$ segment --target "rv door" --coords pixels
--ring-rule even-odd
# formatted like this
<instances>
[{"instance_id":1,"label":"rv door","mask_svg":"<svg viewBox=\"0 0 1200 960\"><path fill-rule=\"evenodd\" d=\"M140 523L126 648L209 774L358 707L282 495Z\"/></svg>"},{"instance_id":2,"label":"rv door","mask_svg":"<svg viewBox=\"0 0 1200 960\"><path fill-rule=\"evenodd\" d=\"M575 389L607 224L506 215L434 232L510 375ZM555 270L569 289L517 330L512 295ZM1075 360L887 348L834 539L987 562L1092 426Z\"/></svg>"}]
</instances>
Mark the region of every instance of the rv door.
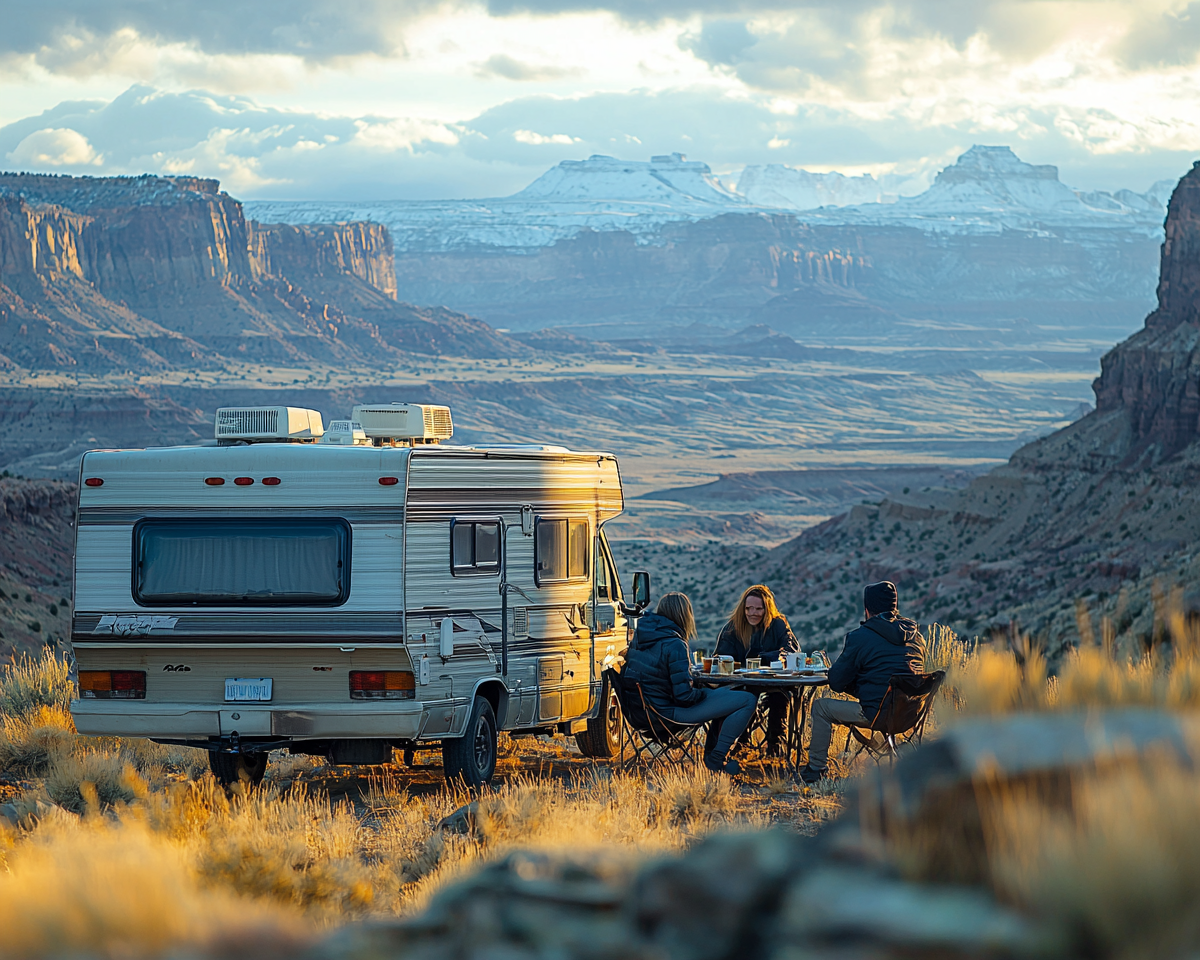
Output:
<instances>
[{"instance_id":1,"label":"rv door","mask_svg":"<svg viewBox=\"0 0 1200 960\"><path fill-rule=\"evenodd\" d=\"M599 530L595 542L595 553L593 593L589 623L593 638L593 687L598 692L603 670L612 665L621 657L627 644L625 622L620 610L621 590L615 566L603 530Z\"/></svg>"}]
</instances>

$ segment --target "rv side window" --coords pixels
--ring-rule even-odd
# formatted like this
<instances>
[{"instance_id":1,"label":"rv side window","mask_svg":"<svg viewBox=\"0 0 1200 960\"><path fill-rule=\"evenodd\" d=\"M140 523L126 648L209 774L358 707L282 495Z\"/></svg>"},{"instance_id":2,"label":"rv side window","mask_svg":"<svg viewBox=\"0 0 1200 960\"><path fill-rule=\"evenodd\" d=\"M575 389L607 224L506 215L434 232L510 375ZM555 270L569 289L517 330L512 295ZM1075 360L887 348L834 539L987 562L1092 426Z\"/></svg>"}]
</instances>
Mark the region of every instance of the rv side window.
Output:
<instances>
[{"instance_id":1,"label":"rv side window","mask_svg":"<svg viewBox=\"0 0 1200 960\"><path fill-rule=\"evenodd\" d=\"M539 585L549 582L586 579L589 573L589 556L591 544L588 521L580 519L539 519L537 523L535 545L535 565L536 579Z\"/></svg>"},{"instance_id":2,"label":"rv side window","mask_svg":"<svg viewBox=\"0 0 1200 960\"><path fill-rule=\"evenodd\" d=\"M454 520L451 525L451 571L454 576L495 575L500 571L500 521L472 521Z\"/></svg>"},{"instance_id":3,"label":"rv side window","mask_svg":"<svg viewBox=\"0 0 1200 960\"><path fill-rule=\"evenodd\" d=\"M271 518L273 519L228 518L148 519L138 522L133 533L133 598L142 606L215 606L336 605L345 602L349 592L351 530L341 518Z\"/></svg>"}]
</instances>

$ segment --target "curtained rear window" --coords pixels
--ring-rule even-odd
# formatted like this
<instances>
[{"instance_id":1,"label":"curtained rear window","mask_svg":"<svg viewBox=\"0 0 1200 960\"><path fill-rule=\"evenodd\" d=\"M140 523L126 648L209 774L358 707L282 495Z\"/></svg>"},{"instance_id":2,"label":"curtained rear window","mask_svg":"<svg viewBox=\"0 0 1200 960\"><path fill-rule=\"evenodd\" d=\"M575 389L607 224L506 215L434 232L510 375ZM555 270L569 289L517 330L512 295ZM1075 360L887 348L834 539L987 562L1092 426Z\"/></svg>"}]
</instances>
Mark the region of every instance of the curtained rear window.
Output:
<instances>
[{"instance_id":1,"label":"curtained rear window","mask_svg":"<svg viewBox=\"0 0 1200 960\"><path fill-rule=\"evenodd\" d=\"M349 592L350 528L344 519L328 518L252 519L150 519L139 522L134 529L133 596L140 605L260 606L277 605L335 605L345 602Z\"/></svg>"}]
</instances>

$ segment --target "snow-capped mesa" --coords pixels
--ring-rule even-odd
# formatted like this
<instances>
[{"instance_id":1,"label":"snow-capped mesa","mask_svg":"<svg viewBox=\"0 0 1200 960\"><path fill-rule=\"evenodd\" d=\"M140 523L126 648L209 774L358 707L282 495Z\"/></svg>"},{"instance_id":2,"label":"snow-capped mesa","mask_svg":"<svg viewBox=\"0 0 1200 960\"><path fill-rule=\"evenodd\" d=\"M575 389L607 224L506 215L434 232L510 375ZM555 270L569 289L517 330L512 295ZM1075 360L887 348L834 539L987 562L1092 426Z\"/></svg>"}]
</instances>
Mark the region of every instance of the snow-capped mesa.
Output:
<instances>
[{"instance_id":1,"label":"snow-capped mesa","mask_svg":"<svg viewBox=\"0 0 1200 960\"><path fill-rule=\"evenodd\" d=\"M649 163L619 160L608 156L594 155L583 161L562 161L521 191L506 199L511 202L532 200L577 202L581 200L631 202L636 204L663 203L672 205L697 203L744 207L747 202L745 198L725 188L705 163L687 160L684 154L674 153L652 157Z\"/></svg>"},{"instance_id":2,"label":"snow-capped mesa","mask_svg":"<svg viewBox=\"0 0 1200 960\"><path fill-rule=\"evenodd\" d=\"M261 222L312 223L364 220L382 223L390 229L397 254L487 248L530 251L588 231L629 231L641 242L651 242L667 223L696 221L728 214L792 214L815 225L867 225L910 226L928 233L970 234L1067 229L1127 230L1138 236L1161 236L1165 207L1175 181L1163 181L1142 195L1129 190L1080 192L1060 182L1056 166L1023 163L1007 146L974 146L939 173L931 188L916 196L896 198L884 192L890 178L848 177L838 173L816 173L780 165L746 167L738 181L739 192L727 189L705 164L676 153L636 162L596 155L582 161L562 161L518 193L506 198L448 201L327 202L323 201L247 201L245 215Z\"/></svg>"},{"instance_id":3,"label":"snow-capped mesa","mask_svg":"<svg viewBox=\"0 0 1200 960\"><path fill-rule=\"evenodd\" d=\"M838 172L818 173L781 164L746 166L739 177L737 190L748 202L765 207L773 207L803 211L828 206L841 206L894 201L896 197L885 194L882 184L870 174L850 178Z\"/></svg>"},{"instance_id":4,"label":"snow-capped mesa","mask_svg":"<svg viewBox=\"0 0 1200 960\"><path fill-rule=\"evenodd\" d=\"M931 188L916 196L899 198L894 204L867 203L835 210L817 210L805 215L815 222L901 224L936 233L999 232L1006 229L1035 230L1051 227L1125 229L1149 235L1161 232L1165 209L1164 191L1158 183L1144 195L1125 190L1112 194L1102 191L1084 192L1074 190L1059 180L1057 166L1030 164L1020 160L1009 147L975 145L938 174Z\"/></svg>"},{"instance_id":5,"label":"snow-capped mesa","mask_svg":"<svg viewBox=\"0 0 1200 960\"><path fill-rule=\"evenodd\" d=\"M563 161L516 194L503 198L457 201L391 201L352 203L317 201L248 201L243 205L247 216L262 222L304 223L364 220L383 223L390 229L397 252L450 250L487 246L513 249L542 247L589 229L600 231L626 230L640 237L654 234L667 222L700 220L732 212L760 212L759 208L720 183L707 165L676 153L652 157L650 161L626 161L596 154L583 161Z\"/></svg>"}]
</instances>

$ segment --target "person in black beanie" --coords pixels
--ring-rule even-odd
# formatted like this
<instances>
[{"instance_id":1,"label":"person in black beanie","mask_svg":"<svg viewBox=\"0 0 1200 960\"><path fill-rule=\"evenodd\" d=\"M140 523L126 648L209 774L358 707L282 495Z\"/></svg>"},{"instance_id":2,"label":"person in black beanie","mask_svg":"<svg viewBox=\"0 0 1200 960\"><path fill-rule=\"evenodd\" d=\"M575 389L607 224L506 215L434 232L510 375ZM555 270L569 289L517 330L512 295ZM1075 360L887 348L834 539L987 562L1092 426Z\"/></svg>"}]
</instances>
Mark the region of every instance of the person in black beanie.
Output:
<instances>
[{"instance_id":1,"label":"person in black beanie","mask_svg":"<svg viewBox=\"0 0 1200 960\"><path fill-rule=\"evenodd\" d=\"M835 692L851 694L856 700L822 698L815 701L812 710L812 733L807 766L800 772L805 783L814 783L825 776L833 724L868 727L876 714L893 675L906 672L922 673L924 664L925 642L915 621L897 615L898 597L895 585L890 580L866 585L864 589L864 619L858 628L846 635L843 650L828 674L829 688Z\"/></svg>"}]
</instances>

